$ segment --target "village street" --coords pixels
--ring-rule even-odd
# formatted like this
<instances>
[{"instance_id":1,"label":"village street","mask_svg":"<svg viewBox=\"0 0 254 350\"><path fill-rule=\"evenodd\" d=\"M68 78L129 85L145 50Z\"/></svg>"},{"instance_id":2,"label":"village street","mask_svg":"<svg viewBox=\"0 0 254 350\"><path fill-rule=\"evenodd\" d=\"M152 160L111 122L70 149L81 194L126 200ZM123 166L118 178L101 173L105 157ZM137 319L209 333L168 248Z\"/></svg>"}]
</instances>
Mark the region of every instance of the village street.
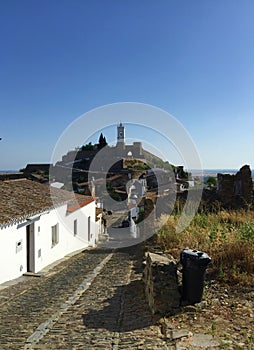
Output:
<instances>
[{"instance_id":1,"label":"village street","mask_svg":"<svg viewBox=\"0 0 254 350\"><path fill-rule=\"evenodd\" d=\"M170 349L162 339L158 326L154 325L151 315L148 310L143 291L142 281L141 250L134 247L130 247L123 250L113 251L98 248L84 251L63 261L41 277L27 277L19 283L0 291L1 318L0 323L0 338L1 350L8 349L110 349Z\"/></svg>"}]
</instances>

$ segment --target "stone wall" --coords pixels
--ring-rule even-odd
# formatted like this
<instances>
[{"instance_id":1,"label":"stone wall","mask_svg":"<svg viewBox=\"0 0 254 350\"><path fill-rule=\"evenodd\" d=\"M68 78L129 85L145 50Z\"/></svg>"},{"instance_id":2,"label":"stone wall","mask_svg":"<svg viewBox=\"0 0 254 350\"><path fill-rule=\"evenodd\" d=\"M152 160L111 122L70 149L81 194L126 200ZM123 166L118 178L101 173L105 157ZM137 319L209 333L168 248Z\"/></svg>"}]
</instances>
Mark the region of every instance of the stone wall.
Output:
<instances>
[{"instance_id":1,"label":"stone wall","mask_svg":"<svg viewBox=\"0 0 254 350\"><path fill-rule=\"evenodd\" d=\"M150 309L153 314L163 314L171 312L176 309L180 306L180 300L181 296L179 290L178 280L177 275L177 264L175 259L171 256L165 256L149 252L146 255L146 262L144 271L143 278L145 285L145 292L146 296Z\"/></svg>"},{"instance_id":2,"label":"stone wall","mask_svg":"<svg viewBox=\"0 0 254 350\"><path fill-rule=\"evenodd\" d=\"M247 206L252 203L253 197L253 184L252 180L250 167L248 165L244 165L235 175L225 174L217 174L218 182L218 195L221 202L223 206L230 207L234 207L234 208Z\"/></svg>"},{"instance_id":3,"label":"stone wall","mask_svg":"<svg viewBox=\"0 0 254 350\"><path fill-rule=\"evenodd\" d=\"M26 178L25 174L21 172L17 172L19 173L1 173L0 176L0 181L13 180L24 178Z\"/></svg>"},{"instance_id":4,"label":"stone wall","mask_svg":"<svg viewBox=\"0 0 254 350\"><path fill-rule=\"evenodd\" d=\"M144 217L146 218L150 216L154 209L155 204L154 203L152 199L145 197L143 202L144 204ZM155 217L154 218L155 220Z\"/></svg>"}]
</instances>

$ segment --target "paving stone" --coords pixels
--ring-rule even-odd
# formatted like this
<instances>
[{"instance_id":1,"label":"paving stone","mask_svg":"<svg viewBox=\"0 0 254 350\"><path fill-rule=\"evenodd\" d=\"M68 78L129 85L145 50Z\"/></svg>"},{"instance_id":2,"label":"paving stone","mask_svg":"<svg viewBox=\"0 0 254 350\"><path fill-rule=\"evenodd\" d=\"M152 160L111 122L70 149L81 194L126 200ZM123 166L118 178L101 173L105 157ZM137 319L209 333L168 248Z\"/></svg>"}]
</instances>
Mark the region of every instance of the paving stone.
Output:
<instances>
[{"instance_id":1,"label":"paving stone","mask_svg":"<svg viewBox=\"0 0 254 350\"><path fill-rule=\"evenodd\" d=\"M214 339L212 335L206 334L194 334L193 337L192 341L192 345L197 347L204 348L208 348L217 347L221 344L215 339Z\"/></svg>"},{"instance_id":2,"label":"paving stone","mask_svg":"<svg viewBox=\"0 0 254 350\"><path fill-rule=\"evenodd\" d=\"M118 350L135 349L150 350L175 349L174 345L166 342L148 307L145 297L142 279L142 259L139 247L131 247L114 252L112 257L93 280L85 291L79 288L82 282L103 260L110 253L100 249L84 252L65 261L48 275L37 278L29 277L25 284L12 286L0 292L0 298L3 302L1 309L0 330L0 338L1 350L9 350L24 349L26 340L39 328L43 330L45 321L50 326L47 332L36 342L30 344L28 349L67 350L94 350L99 349ZM11 298L7 302L8 292ZM55 319L54 315L58 315Z\"/></svg>"},{"instance_id":3,"label":"paving stone","mask_svg":"<svg viewBox=\"0 0 254 350\"><path fill-rule=\"evenodd\" d=\"M182 329L180 330L173 330L172 332L171 339L174 340L179 339L185 337L189 337L193 334L191 332L187 330Z\"/></svg>"},{"instance_id":4,"label":"paving stone","mask_svg":"<svg viewBox=\"0 0 254 350\"><path fill-rule=\"evenodd\" d=\"M73 292L83 280L86 274L90 272L107 256L108 252L86 251L73 257L56 267L57 273L39 278L34 279L33 277L28 278L25 282L21 282L21 285L15 285L1 291L0 295L10 295L9 301L1 305L0 324L0 338L1 350L6 349L21 349L24 345L26 340L35 330L41 323L48 319ZM14 344L14 340L18 335L19 339Z\"/></svg>"}]
</instances>

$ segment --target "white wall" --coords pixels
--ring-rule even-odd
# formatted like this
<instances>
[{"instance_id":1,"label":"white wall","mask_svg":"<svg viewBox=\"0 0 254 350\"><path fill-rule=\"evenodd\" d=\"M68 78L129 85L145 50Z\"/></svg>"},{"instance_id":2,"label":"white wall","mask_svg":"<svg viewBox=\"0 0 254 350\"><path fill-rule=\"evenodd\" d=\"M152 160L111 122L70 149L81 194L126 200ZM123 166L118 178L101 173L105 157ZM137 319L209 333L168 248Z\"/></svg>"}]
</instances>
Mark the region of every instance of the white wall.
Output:
<instances>
[{"instance_id":1,"label":"white wall","mask_svg":"<svg viewBox=\"0 0 254 350\"><path fill-rule=\"evenodd\" d=\"M11 226L4 229L0 229L0 283L2 283L12 279L14 279L22 275L26 270L26 227L23 227L17 230L16 226ZM16 243L22 242L21 250L16 253Z\"/></svg>"},{"instance_id":2,"label":"white wall","mask_svg":"<svg viewBox=\"0 0 254 350\"><path fill-rule=\"evenodd\" d=\"M66 206L63 206L56 211L52 211L48 214L41 216L40 220L35 223L35 236L36 269L36 273L44 267L72 252L90 246L94 246L97 241L97 233L95 221L95 201L89 204L70 214L66 214ZM59 223L59 243L52 247L52 231L51 227ZM90 242L88 239L88 221L89 215L91 219L90 230ZM74 237L74 220L77 220L77 235ZM41 258L38 257L38 252L41 248ZM38 232L38 226L40 226L40 232Z\"/></svg>"},{"instance_id":3,"label":"white wall","mask_svg":"<svg viewBox=\"0 0 254 350\"><path fill-rule=\"evenodd\" d=\"M134 217L138 218L139 211L139 207L137 205L134 207L129 209L131 213L131 218L136 218Z\"/></svg>"},{"instance_id":4,"label":"white wall","mask_svg":"<svg viewBox=\"0 0 254 350\"><path fill-rule=\"evenodd\" d=\"M62 258L66 255L77 250L90 246L94 246L98 239L98 226L95 221L95 202L92 202L70 214L66 214L67 205L65 205L40 216L39 220L34 222L35 249L34 253L35 257L35 272L39 271L46 266ZM0 283L16 278L27 272L26 237L26 226L18 228L17 224L4 229L0 229ZM59 224L59 241L56 245L52 247L52 226ZM74 220L77 220L77 235L74 237ZM90 242L88 239L88 219L90 216ZM16 252L16 246L17 242L21 242L20 251Z\"/></svg>"}]
</instances>

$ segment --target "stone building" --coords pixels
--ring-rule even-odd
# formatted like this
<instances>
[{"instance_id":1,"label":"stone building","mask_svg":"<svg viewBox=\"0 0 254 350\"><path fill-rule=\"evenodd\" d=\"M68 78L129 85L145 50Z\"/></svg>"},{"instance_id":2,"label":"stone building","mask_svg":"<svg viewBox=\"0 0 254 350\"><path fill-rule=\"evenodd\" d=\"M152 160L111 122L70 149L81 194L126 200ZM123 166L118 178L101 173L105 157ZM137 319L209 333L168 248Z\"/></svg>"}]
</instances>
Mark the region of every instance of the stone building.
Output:
<instances>
[{"instance_id":1,"label":"stone building","mask_svg":"<svg viewBox=\"0 0 254 350\"><path fill-rule=\"evenodd\" d=\"M79 167L78 166L81 161L86 163L88 168L91 162L96 155L103 150L106 151L107 158L115 159L116 161L122 158L130 158L130 157L138 159L144 159L142 144L141 142L135 142L131 145L127 145L125 142L125 128L121 122L117 127L117 142L115 146L106 146L102 149L98 149L98 145L94 145L92 149L83 149L85 150L79 149L70 151L62 157L62 161L57 164Z\"/></svg>"},{"instance_id":2,"label":"stone building","mask_svg":"<svg viewBox=\"0 0 254 350\"><path fill-rule=\"evenodd\" d=\"M110 150L113 156L117 157L126 158L130 158L130 157L138 159L144 159L143 151L141 142L135 142L134 141L132 145L126 145L125 140L125 128L121 122L117 127L117 143L115 147L111 147Z\"/></svg>"}]
</instances>

